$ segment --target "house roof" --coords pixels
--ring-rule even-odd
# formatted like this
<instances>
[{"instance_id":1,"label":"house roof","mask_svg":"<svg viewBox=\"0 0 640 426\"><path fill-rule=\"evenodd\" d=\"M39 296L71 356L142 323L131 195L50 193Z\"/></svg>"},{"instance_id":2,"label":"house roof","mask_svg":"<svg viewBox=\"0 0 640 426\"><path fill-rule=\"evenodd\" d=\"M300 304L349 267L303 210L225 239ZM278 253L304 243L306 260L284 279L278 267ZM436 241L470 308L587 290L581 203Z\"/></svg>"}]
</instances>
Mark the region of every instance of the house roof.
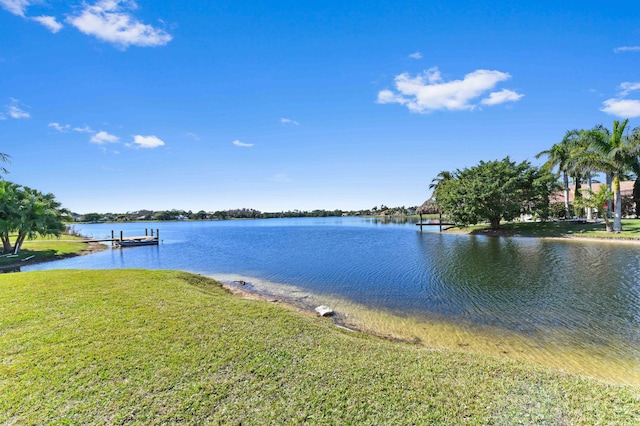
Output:
<instances>
[{"instance_id":1,"label":"house roof","mask_svg":"<svg viewBox=\"0 0 640 426\"><path fill-rule=\"evenodd\" d=\"M627 196L632 195L633 191L634 181L620 181L621 196ZM550 196L550 202L564 202L564 191L561 190L555 193ZM569 202L573 202L575 197L575 184L571 184L569 187ZM605 183L592 183L592 190L597 193L600 189L600 187ZM586 183L582 183L580 189L584 196L588 187Z\"/></svg>"}]
</instances>

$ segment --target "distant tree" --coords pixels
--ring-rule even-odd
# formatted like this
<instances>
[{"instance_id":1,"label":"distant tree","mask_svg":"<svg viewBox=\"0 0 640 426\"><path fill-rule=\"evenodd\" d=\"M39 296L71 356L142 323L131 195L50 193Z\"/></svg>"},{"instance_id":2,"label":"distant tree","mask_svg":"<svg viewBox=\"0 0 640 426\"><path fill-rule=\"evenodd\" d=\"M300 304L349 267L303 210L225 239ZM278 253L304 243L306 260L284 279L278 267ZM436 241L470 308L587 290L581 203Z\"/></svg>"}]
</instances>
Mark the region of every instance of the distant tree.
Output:
<instances>
[{"instance_id":1,"label":"distant tree","mask_svg":"<svg viewBox=\"0 0 640 426\"><path fill-rule=\"evenodd\" d=\"M545 217L548 215L549 195L555 188L555 176L547 171L534 167L527 161L517 164L507 157L501 161L481 162L476 166L456 171L451 178L441 183L436 201L440 208L457 223L464 225L474 224L488 220L492 229L499 229L501 220L511 220L523 213L534 213Z\"/></svg>"},{"instance_id":2,"label":"distant tree","mask_svg":"<svg viewBox=\"0 0 640 426\"><path fill-rule=\"evenodd\" d=\"M97 213L87 213L82 216L82 220L85 222L97 222L103 218L103 217L101 214Z\"/></svg>"}]
</instances>

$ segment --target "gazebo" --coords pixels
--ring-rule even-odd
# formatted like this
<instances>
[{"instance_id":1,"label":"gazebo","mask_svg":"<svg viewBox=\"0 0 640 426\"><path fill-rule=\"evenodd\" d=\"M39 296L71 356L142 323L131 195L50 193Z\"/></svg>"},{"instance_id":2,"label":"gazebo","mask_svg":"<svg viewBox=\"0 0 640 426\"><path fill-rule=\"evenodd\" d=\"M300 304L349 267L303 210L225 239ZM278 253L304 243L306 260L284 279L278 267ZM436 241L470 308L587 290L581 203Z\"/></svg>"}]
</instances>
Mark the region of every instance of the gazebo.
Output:
<instances>
[{"instance_id":1,"label":"gazebo","mask_svg":"<svg viewBox=\"0 0 640 426\"><path fill-rule=\"evenodd\" d=\"M440 225L440 231L442 231L442 225L454 225L447 223L442 223L442 213L436 203L433 199L428 199L417 209L416 213L419 215L420 219L419 223L416 225L420 226L420 230L422 231L422 227L426 225ZM437 223L423 223L423 215L427 214L439 214L439 219Z\"/></svg>"}]
</instances>

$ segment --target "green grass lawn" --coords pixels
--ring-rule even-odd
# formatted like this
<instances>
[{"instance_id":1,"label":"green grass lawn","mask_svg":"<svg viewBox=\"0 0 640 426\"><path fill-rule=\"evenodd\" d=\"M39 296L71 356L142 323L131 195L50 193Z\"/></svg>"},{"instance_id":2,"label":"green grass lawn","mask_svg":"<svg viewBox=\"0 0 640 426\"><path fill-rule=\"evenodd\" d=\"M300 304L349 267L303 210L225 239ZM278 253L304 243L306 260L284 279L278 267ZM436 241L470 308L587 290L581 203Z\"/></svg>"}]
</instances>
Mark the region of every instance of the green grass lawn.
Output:
<instances>
[{"instance_id":1,"label":"green grass lawn","mask_svg":"<svg viewBox=\"0 0 640 426\"><path fill-rule=\"evenodd\" d=\"M51 271L0 275L0 424L171 424L176 423L207 424L550 424L636 424L640 414L640 388L616 385L566 374L517 361L461 352L442 351L386 340L338 328L330 321L272 303L233 297L217 283L201 276L169 271L113 270L105 271Z\"/></svg>"},{"instance_id":2,"label":"green grass lawn","mask_svg":"<svg viewBox=\"0 0 640 426\"><path fill-rule=\"evenodd\" d=\"M606 232L604 223L584 223L566 221L548 222L513 222L501 224L501 235L511 235L541 237L581 237L611 240L640 240L640 219L622 219L623 231L619 233L614 233ZM489 224L482 224L461 228L450 228L452 232L462 232L474 234L479 234L490 233Z\"/></svg>"}]
</instances>

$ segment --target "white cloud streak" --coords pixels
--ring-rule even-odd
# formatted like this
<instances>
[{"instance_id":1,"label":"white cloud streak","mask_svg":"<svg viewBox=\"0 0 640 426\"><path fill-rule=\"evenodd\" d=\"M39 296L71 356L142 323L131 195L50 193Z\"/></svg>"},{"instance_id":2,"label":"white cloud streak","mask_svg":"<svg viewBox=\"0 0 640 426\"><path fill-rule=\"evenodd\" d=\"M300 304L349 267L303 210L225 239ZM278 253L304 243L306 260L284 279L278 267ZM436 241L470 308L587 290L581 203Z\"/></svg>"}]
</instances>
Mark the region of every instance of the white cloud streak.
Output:
<instances>
[{"instance_id":1,"label":"white cloud streak","mask_svg":"<svg viewBox=\"0 0 640 426\"><path fill-rule=\"evenodd\" d=\"M141 22L126 12L121 5L126 6L129 10L137 8L137 4L131 0L102 0L93 5L86 5L80 13L67 19L69 23L85 34L94 36L99 39L116 45L125 49L131 45L145 47L166 45L173 37L163 30Z\"/></svg>"},{"instance_id":2,"label":"white cloud streak","mask_svg":"<svg viewBox=\"0 0 640 426\"><path fill-rule=\"evenodd\" d=\"M1 6L12 14L24 17L27 7L32 3L28 0L0 0L0 6Z\"/></svg>"},{"instance_id":3,"label":"white cloud streak","mask_svg":"<svg viewBox=\"0 0 640 426\"><path fill-rule=\"evenodd\" d=\"M632 92L640 89L640 82L624 82L619 85L620 90L619 97L623 97L628 95L628 94Z\"/></svg>"},{"instance_id":4,"label":"white cloud streak","mask_svg":"<svg viewBox=\"0 0 640 426\"><path fill-rule=\"evenodd\" d=\"M76 132L85 133L94 133L94 130L87 126L83 126L85 127L74 127L72 130Z\"/></svg>"},{"instance_id":5,"label":"white cloud streak","mask_svg":"<svg viewBox=\"0 0 640 426\"><path fill-rule=\"evenodd\" d=\"M55 17L51 16L39 16L31 18L31 19L41 24L50 30L54 34L61 30L64 26L58 22Z\"/></svg>"},{"instance_id":6,"label":"white cloud streak","mask_svg":"<svg viewBox=\"0 0 640 426\"><path fill-rule=\"evenodd\" d=\"M161 139L154 135L146 136L138 135L134 135L134 143L137 147L141 148L150 149L157 148L165 145L165 142L161 140Z\"/></svg>"},{"instance_id":7,"label":"white cloud streak","mask_svg":"<svg viewBox=\"0 0 640 426\"><path fill-rule=\"evenodd\" d=\"M294 120L286 118L281 118L280 122L285 125L292 125L299 126L300 124L300 123Z\"/></svg>"},{"instance_id":8,"label":"white cloud streak","mask_svg":"<svg viewBox=\"0 0 640 426\"><path fill-rule=\"evenodd\" d=\"M56 122L52 122L48 124L48 127L52 127L53 128L59 132L66 132L70 130L71 126L67 124L68 125L62 125Z\"/></svg>"},{"instance_id":9,"label":"white cloud streak","mask_svg":"<svg viewBox=\"0 0 640 426\"><path fill-rule=\"evenodd\" d=\"M0 6L1 6L8 11L18 16L20 16L26 19L30 19L39 23L49 29L52 33L56 33L62 29L63 25L58 22L55 17L45 15L34 17L29 17L25 16L26 10L29 6L38 3L38 1L28 0L0 0Z\"/></svg>"},{"instance_id":10,"label":"white cloud streak","mask_svg":"<svg viewBox=\"0 0 640 426\"><path fill-rule=\"evenodd\" d=\"M406 106L410 111L420 113L428 113L440 110L456 111L465 110L474 110L478 105L474 101L488 91L492 89L499 83L511 78L510 74L494 70L477 70L465 75L464 79L460 80L444 81L438 68L434 67L421 74L413 77L406 72L395 77L395 84L396 92L389 90L383 90L379 92L377 102L382 104L397 103ZM523 95L513 91L504 89L503 91L491 93L488 98L484 99L481 104L489 106L497 105L506 102L513 102L519 100Z\"/></svg>"},{"instance_id":11,"label":"white cloud streak","mask_svg":"<svg viewBox=\"0 0 640 426\"><path fill-rule=\"evenodd\" d=\"M600 110L608 114L623 118L631 118L640 117L640 100L630 99L625 99L629 94L640 89L640 82L624 82L620 84L618 96L613 98L608 99L603 102L603 106Z\"/></svg>"},{"instance_id":12,"label":"white cloud streak","mask_svg":"<svg viewBox=\"0 0 640 426\"><path fill-rule=\"evenodd\" d=\"M627 52L640 51L640 46L621 46L623 47L618 47L614 49L614 53Z\"/></svg>"},{"instance_id":13,"label":"white cloud streak","mask_svg":"<svg viewBox=\"0 0 640 426\"><path fill-rule=\"evenodd\" d=\"M107 132L103 131L99 131L90 138L90 142L97 144L101 144L99 145L110 143L114 143L119 142L120 138Z\"/></svg>"},{"instance_id":14,"label":"white cloud streak","mask_svg":"<svg viewBox=\"0 0 640 426\"><path fill-rule=\"evenodd\" d=\"M481 102L482 105L492 106L508 102L515 102L521 99L524 95L508 89L503 89L502 91L490 93L488 98L483 99Z\"/></svg>"},{"instance_id":15,"label":"white cloud streak","mask_svg":"<svg viewBox=\"0 0 640 426\"><path fill-rule=\"evenodd\" d=\"M255 145L253 144L241 142L240 140L235 140L231 143L234 145L240 147L252 147Z\"/></svg>"},{"instance_id":16,"label":"white cloud streak","mask_svg":"<svg viewBox=\"0 0 640 426\"><path fill-rule=\"evenodd\" d=\"M410 58L413 59L421 59L423 56L421 52L415 52L407 56Z\"/></svg>"},{"instance_id":17,"label":"white cloud streak","mask_svg":"<svg viewBox=\"0 0 640 426\"><path fill-rule=\"evenodd\" d=\"M6 106L7 113L11 118L16 119L23 119L30 118L30 114L22 109L18 100L14 98L10 98L11 104Z\"/></svg>"},{"instance_id":18,"label":"white cloud streak","mask_svg":"<svg viewBox=\"0 0 640 426\"><path fill-rule=\"evenodd\" d=\"M9 116L15 119L23 119L30 118L30 114L29 113L24 111L17 106L13 105L9 107Z\"/></svg>"}]
</instances>

